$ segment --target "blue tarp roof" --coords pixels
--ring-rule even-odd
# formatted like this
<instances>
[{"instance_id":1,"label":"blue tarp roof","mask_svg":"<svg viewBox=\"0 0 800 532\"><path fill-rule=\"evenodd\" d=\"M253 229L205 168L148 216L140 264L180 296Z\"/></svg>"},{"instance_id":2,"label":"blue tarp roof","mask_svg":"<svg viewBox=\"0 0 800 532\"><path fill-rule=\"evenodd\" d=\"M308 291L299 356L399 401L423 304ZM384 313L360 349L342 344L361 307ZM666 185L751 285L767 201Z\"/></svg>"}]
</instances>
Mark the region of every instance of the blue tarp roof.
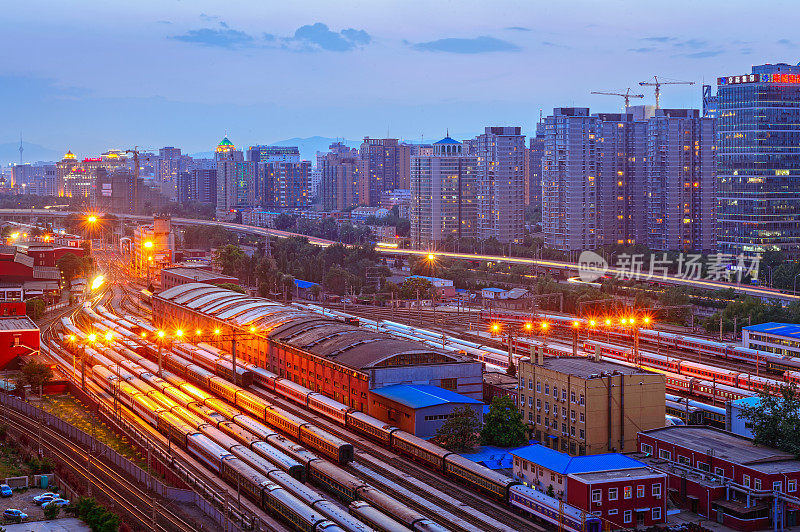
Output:
<instances>
[{"instance_id":1,"label":"blue tarp roof","mask_svg":"<svg viewBox=\"0 0 800 532\"><path fill-rule=\"evenodd\" d=\"M732 401L730 403L739 406L755 406L759 405L761 400L757 395L753 397L747 397Z\"/></svg>"},{"instance_id":2,"label":"blue tarp roof","mask_svg":"<svg viewBox=\"0 0 800 532\"><path fill-rule=\"evenodd\" d=\"M473 453L461 454L464 458L483 465L492 470L501 469L509 469L513 467L513 459L508 449L490 446L484 446L477 452Z\"/></svg>"},{"instance_id":3,"label":"blue tarp roof","mask_svg":"<svg viewBox=\"0 0 800 532\"><path fill-rule=\"evenodd\" d=\"M296 287L304 289L309 288L312 286L319 284L308 281L297 279L296 278L294 282L296 286Z\"/></svg>"},{"instance_id":4,"label":"blue tarp roof","mask_svg":"<svg viewBox=\"0 0 800 532\"><path fill-rule=\"evenodd\" d=\"M796 339L800 339L800 325L774 322L770 322L762 324L743 327L744 330L755 332L761 332Z\"/></svg>"},{"instance_id":5,"label":"blue tarp roof","mask_svg":"<svg viewBox=\"0 0 800 532\"><path fill-rule=\"evenodd\" d=\"M619 453L612 453L582 456L571 456L538 444L510 451L512 455L529 461L562 475L621 469L626 469L645 466L642 462Z\"/></svg>"},{"instance_id":6,"label":"blue tarp roof","mask_svg":"<svg viewBox=\"0 0 800 532\"><path fill-rule=\"evenodd\" d=\"M384 387L372 390L372 392L386 398L415 409L450 403L482 404L481 401L435 386L429 385L421 385L399 384Z\"/></svg>"},{"instance_id":7,"label":"blue tarp roof","mask_svg":"<svg viewBox=\"0 0 800 532\"><path fill-rule=\"evenodd\" d=\"M505 290L500 288L482 288L483 291L501 292L505 292Z\"/></svg>"},{"instance_id":8,"label":"blue tarp roof","mask_svg":"<svg viewBox=\"0 0 800 532\"><path fill-rule=\"evenodd\" d=\"M416 278L425 279L433 283L434 282L440 281L452 283L453 282L447 279L446 279L420 275L413 275L406 277L409 279L414 279Z\"/></svg>"}]
</instances>

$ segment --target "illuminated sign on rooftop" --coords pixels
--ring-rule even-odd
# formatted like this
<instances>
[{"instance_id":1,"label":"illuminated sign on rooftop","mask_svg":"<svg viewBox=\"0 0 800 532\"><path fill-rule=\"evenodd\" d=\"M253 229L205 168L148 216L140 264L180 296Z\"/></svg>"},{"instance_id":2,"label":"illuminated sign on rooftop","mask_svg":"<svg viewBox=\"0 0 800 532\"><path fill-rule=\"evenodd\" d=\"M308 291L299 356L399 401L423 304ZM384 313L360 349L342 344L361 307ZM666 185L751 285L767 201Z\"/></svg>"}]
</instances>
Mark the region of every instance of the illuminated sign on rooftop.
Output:
<instances>
[{"instance_id":1,"label":"illuminated sign on rooftop","mask_svg":"<svg viewBox=\"0 0 800 532\"><path fill-rule=\"evenodd\" d=\"M726 85L750 83L796 83L800 84L800 74L786 74L777 73L773 74L751 74L735 76L722 77L718 78L718 85Z\"/></svg>"}]
</instances>

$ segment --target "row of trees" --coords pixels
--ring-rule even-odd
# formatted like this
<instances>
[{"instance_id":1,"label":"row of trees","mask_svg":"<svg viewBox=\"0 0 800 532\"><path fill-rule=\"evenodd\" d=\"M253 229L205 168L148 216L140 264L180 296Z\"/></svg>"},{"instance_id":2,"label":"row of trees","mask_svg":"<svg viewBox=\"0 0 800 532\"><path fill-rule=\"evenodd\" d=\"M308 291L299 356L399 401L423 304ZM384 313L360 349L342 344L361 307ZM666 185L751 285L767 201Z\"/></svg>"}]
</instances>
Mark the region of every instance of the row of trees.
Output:
<instances>
[{"instance_id":1,"label":"row of trees","mask_svg":"<svg viewBox=\"0 0 800 532\"><path fill-rule=\"evenodd\" d=\"M484 423L481 427L474 409L466 406L455 408L450 416L442 425L433 439L435 443L453 452L467 452L473 449L479 442L483 445L491 445L499 447L514 447L523 445L527 443L527 428L523 420L522 414L508 396L496 397L490 406L489 411L484 417Z\"/></svg>"}]
</instances>

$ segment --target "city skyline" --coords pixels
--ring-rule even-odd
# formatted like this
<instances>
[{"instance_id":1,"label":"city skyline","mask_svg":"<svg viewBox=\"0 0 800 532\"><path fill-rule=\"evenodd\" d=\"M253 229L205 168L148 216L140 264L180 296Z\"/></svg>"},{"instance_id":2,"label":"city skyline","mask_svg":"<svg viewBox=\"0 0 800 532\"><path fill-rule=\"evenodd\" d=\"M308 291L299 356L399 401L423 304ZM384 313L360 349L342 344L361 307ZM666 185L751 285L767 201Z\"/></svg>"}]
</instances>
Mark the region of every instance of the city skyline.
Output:
<instances>
[{"instance_id":1,"label":"city skyline","mask_svg":"<svg viewBox=\"0 0 800 532\"><path fill-rule=\"evenodd\" d=\"M586 1L557 6L515 2L459 4L458 9L443 3L370 6L353 3L354 9L332 8L318 1L289 6L245 2L222 9L204 0L192 5L137 3L136 11L78 2L65 6L36 1L10 12L1 27L0 42L16 53L4 56L0 98L9 103L0 131L0 144L18 142L20 132L26 141L59 152L97 153L113 147L176 145L188 153L211 150L225 132L242 144L316 135L352 139L389 136L412 141L440 139L448 126L452 138L465 139L480 133L485 125L519 125L530 136L541 109L547 114L554 107L577 105L617 112L622 104L615 98L588 94L593 90L624 90L627 86L646 97L638 102L653 104L652 88L637 85L655 75L696 82L695 86L665 88L661 106L700 108L702 82L714 84L717 76L745 72L751 64L783 61L795 64L796 46L791 39L791 12L799 9L788 2L772 2L774 9L759 11L759 23L771 31L754 33L745 2L692 4L685 2L642 6L620 2L600 7Z\"/></svg>"}]
</instances>

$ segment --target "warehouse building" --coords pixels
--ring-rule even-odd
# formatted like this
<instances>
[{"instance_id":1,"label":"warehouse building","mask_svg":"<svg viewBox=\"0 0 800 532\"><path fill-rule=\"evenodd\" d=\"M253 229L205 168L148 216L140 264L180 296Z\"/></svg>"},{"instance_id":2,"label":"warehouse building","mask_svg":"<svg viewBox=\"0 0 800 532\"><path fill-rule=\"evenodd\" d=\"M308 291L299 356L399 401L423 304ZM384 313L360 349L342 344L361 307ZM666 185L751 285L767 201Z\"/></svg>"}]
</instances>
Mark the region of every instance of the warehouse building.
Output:
<instances>
[{"instance_id":1,"label":"warehouse building","mask_svg":"<svg viewBox=\"0 0 800 532\"><path fill-rule=\"evenodd\" d=\"M422 385L399 384L373 389L369 407L369 414L399 428L422 438L429 438L435 435L438 430L452 414L454 409L461 407L468 407L474 410L478 421L482 424L483 410L483 402L436 386Z\"/></svg>"},{"instance_id":2,"label":"warehouse building","mask_svg":"<svg viewBox=\"0 0 800 532\"><path fill-rule=\"evenodd\" d=\"M765 353L771 353L783 356L800 357L800 325L774 322L742 327L742 341L744 347L756 350Z\"/></svg>"},{"instance_id":3,"label":"warehouse building","mask_svg":"<svg viewBox=\"0 0 800 532\"><path fill-rule=\"evenodd\" d=\"M0 317L0 369L10 369L16 357L37 354L40 348L40 331L37 325L24 314L24 303L17 302L0 305L4 314Z\"/></svg>"},{"instance_id":4,"label":"warehouse building","mask_svg":"<svg viewBox=\"0 0 800 532\"><path fill-rule=\"evenodd\" d=\"M660 428L642 432L638 436L638 447L643 461L667 474L670 499L680 506L733 529L746 531L770 528L777 530L796 525L800 498L798 483L800 479L800 461L791 453L755 444L750 439L711 427L684 425Z\"/></svg>"},{"instance_id":5,"label":"warehouse building","mask_svg":"<svg viewBox=\"0 0 800 532\"><path fill-rule=\"evenodd\" d=\"M164 290L184 284L202 282L200 283L217 284L230 283L238 285L240 282L238 278L231 276L213 272L198 268L176 267L162 269L161 276L162 287Z\"/></svg>"},{"instance_id":6,"label":"warehouse building","mask_svg":"<svg viewBox=\"0 0 800 532\"><path fill-rule=\"evenodd\" d=\"M365 329L261 298L248 296L204 283L188 283L164 291L153 297L153 315L156 326L169 330L206 331L199 338L229 353L235 339L239 361L255 364L361 411L368 411L369 395L373 389L399 384L430 384L476 399L482 396L482 364L465 356L432 348L420 343ZM216 329L221 331L219 338L209 333Z\"/></svg>"}]
</instances>

